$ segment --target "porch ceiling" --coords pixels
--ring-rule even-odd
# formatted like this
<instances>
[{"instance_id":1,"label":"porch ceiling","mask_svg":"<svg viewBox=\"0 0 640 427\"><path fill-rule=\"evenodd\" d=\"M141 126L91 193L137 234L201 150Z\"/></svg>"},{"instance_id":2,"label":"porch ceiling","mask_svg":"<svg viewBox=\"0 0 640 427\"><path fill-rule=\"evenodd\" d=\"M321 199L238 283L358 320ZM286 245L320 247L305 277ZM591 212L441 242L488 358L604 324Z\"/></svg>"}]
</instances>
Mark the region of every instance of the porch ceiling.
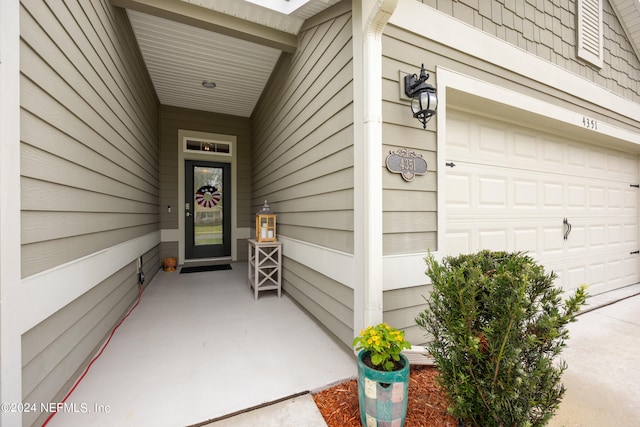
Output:
<instances>
[{"instance_id":1,"label":"porch ceiling","mask_svg":"<svg viewBox=\"0 0 640 427\"><path fill-rule=\"evenodd\" d=\"M261 0L112 0L113 5L126 8L136 38L150 76L161 104L199 110L245 117L250 116L282 52L293 52L296 47L296 37L305 20L340 1L338 0L271 0L267 3ZM216 88L203 88L203 80L216 83ZM269 7L261 7L258 3L269 4Z\"/></svg>"},{"instance_id":2,"label":"porch ceiling","mask_svg":"<svg viewBox=\"0 0 640 427\"><path fill-rule=\"evenodd\" d=\"M139 46L160 102L167 105L245 117L250 116L282 52L293 52L296 47L296 37L305 20L336 4L341 0L111 0L113 5L126 8ZM610 0L637 54L640 54L640 0ZM204 80L215 82L216 88L207 89L202 86Z\"/></svg>"}]
</instances>

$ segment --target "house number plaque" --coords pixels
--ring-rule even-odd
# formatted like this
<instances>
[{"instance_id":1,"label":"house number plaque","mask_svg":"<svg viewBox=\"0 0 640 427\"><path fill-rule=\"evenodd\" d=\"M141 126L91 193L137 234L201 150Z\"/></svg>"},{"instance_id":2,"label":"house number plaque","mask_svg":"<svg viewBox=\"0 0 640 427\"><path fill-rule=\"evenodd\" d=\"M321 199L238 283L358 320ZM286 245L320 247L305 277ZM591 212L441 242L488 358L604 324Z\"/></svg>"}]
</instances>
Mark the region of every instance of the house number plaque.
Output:
<instances>
[{"instance_id":1,"label":"house number plaque","mask_svg":"<svg viewBox=\"0 0 640 427\"><path fill-rule=\"evenodd\" d=\"M422 155L406 148L403 148L390 152L386 159L386 163L387 169L391 172L400 174L405 181L412 181L415 175L424 175L427 171L427 164Z\"/></svg>"}]
</instances>

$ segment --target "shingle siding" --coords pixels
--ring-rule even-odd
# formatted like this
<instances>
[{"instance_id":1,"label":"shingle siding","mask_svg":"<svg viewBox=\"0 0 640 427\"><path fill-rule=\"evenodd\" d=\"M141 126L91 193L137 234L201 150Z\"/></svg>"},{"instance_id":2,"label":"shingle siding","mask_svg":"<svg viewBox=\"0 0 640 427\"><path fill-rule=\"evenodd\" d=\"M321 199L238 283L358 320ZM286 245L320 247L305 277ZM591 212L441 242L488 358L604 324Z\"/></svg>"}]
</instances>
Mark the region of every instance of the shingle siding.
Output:
<instances>
[{"instance_id":1,"label":"shingle siding","mask_svg":"<svg viewBox=\"0 0 640 427\"><path fill-rule=\"evenodd\" d=\"M540 0L536 1L494 0L462 0L456 1L446 0L416 0L521 48L544 59L571 71L626 98L640 102L640 62L626 34L611 5L607 0L603 0L603 66L599 69L577 57L577 32L576 22L577 4L576 0Z\"/></svg>"}]
</instances>

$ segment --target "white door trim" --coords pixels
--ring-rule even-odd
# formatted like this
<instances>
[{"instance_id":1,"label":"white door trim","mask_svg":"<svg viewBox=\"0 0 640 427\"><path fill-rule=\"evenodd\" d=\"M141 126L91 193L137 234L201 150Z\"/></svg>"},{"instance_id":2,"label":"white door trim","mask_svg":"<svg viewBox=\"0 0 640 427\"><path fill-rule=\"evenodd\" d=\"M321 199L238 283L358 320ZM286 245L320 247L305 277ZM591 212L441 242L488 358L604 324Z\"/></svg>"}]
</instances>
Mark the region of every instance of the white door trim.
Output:
<instances>
[{"instance_id":1,"label":"white door trim","mask_svg":"<svg viewBox=\"0 0 640 427\"><path fill-rule=\"evenodd\" d=\"M231 164L231 177L232 181L231 190L232 194L231 253L232 260L237 260L237 241L239 235L246 236L246 230L238 230L237 217L237 139L236 135L230 135L202 132L190 130L179 129L177 145L178 155L178 235L171 234L172 237L177 237L179 244L179 264L184 264L185 260L185 239L184 235L185 229L185 192L184 188L185 184L185 160L199 160ZM185 152L183 142L184 138L197 138L229 142L231 145L232 156L224 155L200 154L193 152Z\"/></svg>"}]
</instances>

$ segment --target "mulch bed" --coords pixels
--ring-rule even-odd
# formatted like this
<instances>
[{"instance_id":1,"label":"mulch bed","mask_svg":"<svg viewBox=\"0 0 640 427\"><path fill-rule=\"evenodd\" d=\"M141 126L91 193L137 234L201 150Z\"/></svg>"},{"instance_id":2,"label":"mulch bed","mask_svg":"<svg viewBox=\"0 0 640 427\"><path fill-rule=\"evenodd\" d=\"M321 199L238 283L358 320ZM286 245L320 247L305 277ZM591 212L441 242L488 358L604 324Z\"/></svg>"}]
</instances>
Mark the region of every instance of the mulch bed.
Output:
<instances>
[{"instance_id":1,"label":"mulch bed","mask_svg":"<svg viewBox=\"0 0 640 427\"><path fill-rule=\"evenodd\" d=\"M409 392L405 427L457 427L457 421L447 413L447 402L443 393L435 382L435 378L438 374L436 368L425 366L411 366L409 382ZM329 427L361 427L359 409L357 380L353 379L319 392L313 396L316 404Z\"/></svg>"}]
</instances>

